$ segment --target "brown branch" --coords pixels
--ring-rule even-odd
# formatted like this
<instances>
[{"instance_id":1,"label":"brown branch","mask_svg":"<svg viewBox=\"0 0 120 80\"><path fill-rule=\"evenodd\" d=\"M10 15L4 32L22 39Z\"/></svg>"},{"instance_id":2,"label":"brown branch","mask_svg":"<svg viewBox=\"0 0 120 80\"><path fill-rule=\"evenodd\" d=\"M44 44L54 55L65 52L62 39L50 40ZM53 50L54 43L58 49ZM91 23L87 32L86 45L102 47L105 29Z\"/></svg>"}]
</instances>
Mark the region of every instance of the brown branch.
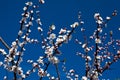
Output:
<instances>
[{"instance_id":1,"label":"brown branch","mask_svg":"<svg viewBox=\"0 0 120 80\"><path fill-rule=\"evenodd\" d=\"M45 66L44 72L47 70L50 64L50 62L49 62L47 63L46 64L46 68ZM41 75L40 80L42 80L43 77Z\"/></svg>"},{"instance_id":2,"label":"brown branch","mask_svg":"<svg viewBox=\"0 0 120 80\"><path fill-rule=\"evenodd\" d=\"M56 71L58 78L58 80L60 80L60 74L58 68L58 64L55 64Z\"/></svg>"},{"instance_id":3,"label":"brown branch","mask_svg":"<svg viewBox=\"0 0 120 80\"><path fill-rule=\"evenodd\" d=\"M3 37L0 37L0 41L9 51L10 48L6 42L1 38Z\"/></svg>"}]
</instances>

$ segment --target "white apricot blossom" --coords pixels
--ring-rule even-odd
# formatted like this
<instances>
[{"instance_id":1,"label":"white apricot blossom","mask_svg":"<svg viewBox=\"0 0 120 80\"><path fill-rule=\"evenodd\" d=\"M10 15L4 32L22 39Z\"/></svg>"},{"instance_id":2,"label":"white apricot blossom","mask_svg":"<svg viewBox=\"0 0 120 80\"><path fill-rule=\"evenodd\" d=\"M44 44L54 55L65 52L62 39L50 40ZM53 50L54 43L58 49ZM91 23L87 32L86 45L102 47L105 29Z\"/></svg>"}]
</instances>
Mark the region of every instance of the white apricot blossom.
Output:
<instances>
[{"instance_id":1,"label":"white apricot blossom","mask_svg":"<svg viewBox=\"0 0 120 80\"><path fill-rule=\"evenodd\" d=\"M78 22L74 22L71 26L70 24L71 28L75 28L79 26L79 23Z\"/></svg>"},{"instance_id":2,"label":"white apricot blossom","mask_svg":"<svg viewBox=\"0 0 120 80\"><path fill-rule=\"evenodd\" d=\"M50 33L49 39L53 39L52 40L56 38L56 34L52 33L51 35Z\"/></svg>"},{"instance_id":3,"label":"white apricot blossom","mask_svg":"<svg viewBox=\"0 0 120 80\"><path fill-rule=\"evenodd\" d=\"M87 80L89 79L85 76L82 76L82 79L80 80Z\"/></svg>"},{"instance_id":4,"label":"white apricot blossom","mask_svg":"<svg viewBox=\"0 0 120 80\"><path fill-rule=\"evenodd\" d=\"M39 0L40 3L43 4L46 2L43 0Z\"/></svg>"}]
</instances>

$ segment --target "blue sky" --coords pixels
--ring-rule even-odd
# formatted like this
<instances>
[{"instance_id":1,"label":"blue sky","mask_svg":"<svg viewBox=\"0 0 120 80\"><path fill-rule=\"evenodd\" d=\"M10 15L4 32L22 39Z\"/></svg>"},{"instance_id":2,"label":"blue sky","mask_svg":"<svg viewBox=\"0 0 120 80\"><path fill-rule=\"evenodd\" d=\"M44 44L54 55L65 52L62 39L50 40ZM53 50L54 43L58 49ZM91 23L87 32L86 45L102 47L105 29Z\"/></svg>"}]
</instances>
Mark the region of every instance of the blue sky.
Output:
<instances>
[{"instance_id":1,"label":"blue sky","mask_svg":"<svg viewBox=\"0 0 120 80\"><path fill-rule=\"evenodd\" d=\"M93 15L94 17L94 13L99 12L104 19L106 18L104 17L111 15L111 13L115 10L119 11L118 12L118 16L114 18L110 21L108 25L109 26L106 30L105 28L106 33L109 30L113 30L115 34L114 38L120 39L119 35L120 33L120 31L118 31L118 27L120 26L119 20L120 22L120 7L119 5L120 1L118 0L90 0L92 1L88 0L45 0L45 4L44 5L40 5L40 15L43 26L44 31L46 32L48 31L48 27L52 24L55 24L56 28L55 34L56 33L61 29L61 28L66 27L69 29L71 28L69 26L76 21L77 21L78 12L81 11L83 21L85 22L84 26L86 29L86 35L91 35L94 30L96 27L95 21ZM21 18L22 8L23 8L25 4L24 3L28 0L1 0L0 5L0 36L10 45L13 40L15 40L18 31L20 26L19 22ZM79 45L78 45L74 42L75 38L82 40L81 34L79 28L78 29L74 35L73 33L73 37L69 44L65 44L61 47L60 48L61 51L67 60L67 64L65 65L69 68L67 69L74 68L80 76L84 75L84 63L82 58L75 55L77 51L81 51L81 49ZM102 78L113 80L117 78L120 78L120 61L111 66L111 70L109 70L104 73ZM35 47L39 47L39 45L35 46L36 45L31 45L34 47L29 47L29 49L25 56L27 57L25 58L34 58L34 59L38 58L40 52L42 51ZM30 35L32 35L36 38L38 38L38 33L33 31L33 34ZM32 53L33 52L37 54L33 56L32 56L28 53ZM0 68L0 76L2 73L2 68ZM26 64L23 64L23 66L30 67ZM36 78L34 74L32 77L32 78ZM34 2L37 2L37 0L34 0ZM33 30L36 28L37 30L37 27L36 26ZM0 44L3 48L2 44ZM52 70L53 69L49 70L52 71ZM1 56L0 57L2 60ZM67 50L66 48L67 46Z\"/></svg>"}]
</instances>

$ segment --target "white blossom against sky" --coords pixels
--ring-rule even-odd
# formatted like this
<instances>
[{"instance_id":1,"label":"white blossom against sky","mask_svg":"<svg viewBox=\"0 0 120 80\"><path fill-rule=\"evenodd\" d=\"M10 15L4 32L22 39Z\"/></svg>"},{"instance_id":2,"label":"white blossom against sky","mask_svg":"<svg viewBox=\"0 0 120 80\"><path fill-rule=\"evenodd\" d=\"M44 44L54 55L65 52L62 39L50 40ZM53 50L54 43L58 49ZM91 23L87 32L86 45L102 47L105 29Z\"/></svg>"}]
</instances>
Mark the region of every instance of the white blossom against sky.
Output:
<instances>
[{"instance_id":1,"label":"white blossom against sky","mask_svg":"<svg viewBox=\"0 0 120 80\"><path fill-rule=\"evenodd\" d=\"M97 23L102 24L102 21L105 19L110 19L109 15L115 10L119 11L118 12L118 16L114 17L106 26L107 28L103 31L113 31L113 37L117 39L120 39L120 7L119 5L120 1L118 0L71 0L45 0L45 2L42 0L41 0L42 2L40 3L46 3L44 4L39 6L40 14L40 19L42 23L43 26L42 26L44 33L47 33L48 30L51 25L53 30L55 29L54 33L50 34L50 39L54 39L58 37L58 34L65 33L70 29L73 28L80 24L77 23L78 19L78 12L80 11L82 16L81 16L83 21L84 21L85 34L89 36L88 37L93 34L94 30L95 29L96 29L96 16L99 15L103 17L97 22ZM17 35L18 34L23 34L20 32L18 33L19 30L20 26L19 22L21 18L21 13L23 13L23 10L26 10L26 8L23 8L25 4L28 0L1 0L0 3L0 35L9 45L10 46L15 39ZM67 61L66 67L69 69L75 68L74 69L79 75L81 78L83 75L84 80L86 80L86 77L84 77L85 69L84 64L84 60L78 56L75 55L77 51L84 51L83 47L84 48L86 44L83 44L82 47L81 47L75 43L75 39L83 40L81 36L82 36L81 30L84 30L79 28L78 28L72 36L71 39L68 44L62 45L64 46L60 47L60 51L62 52L62 57L60 58L64 58L65 57ZM30 59L38 59L38 63L39 62L43 64L39 56L42 51L43 54L43 51L40 45L34 45L34 44L30 47L26 46L28 50L27 49L26 54L24 58L25 60ZM104 72L102 78L107 80L108 78L111 80L113 80L117 78L120 78L120 62L119 61L111 66L110 70ZM33 28L34 24L32 27L32 34L29 35L34 38L39 38L39 33L37 33L37 29L42 31L41 27L36 28L38 27ZM7 72L0 67L0 77L3 77L6 73ZM21 65L27 67L23 70L28 70L26 69L31 67L27 64L27 63L24 63ZM58 60L55 56L54 59L49 59L54 62L52 63L58 63ZM32 79L35 80L36 78L37 72L36 74L32 74ZM51 65L49 71L54 71L53 67L55 66ZM101 43L101 40L97 39L94 41L97 43ZM33 1L35 3L40 0L30 0ZM0 60L3 60L2 56L0 54ZM0 51L3 51L6 55L6 51L5 53L4 50L0 49ZM6 47L3 47L1 43L0 42L0 47L1 45L3 49L4 48ZM91 60L91 58L92 57L88 56L88 59ZM58 39L55 40L61 41L59 37ZM64 36L64 39L66 39L66 36ZM34 53L34 55L31 55L31 53ZM25 80L30 80L29 78ZM54 61L55 59L57 61L55 62ZM51 50L52 46L49 50ZM31 23L28 24L32 25ZM68 30L64 29L67 28ZM96 57L100 58L99 56ZM15 43L12 44L15 45ZM35 65L36 64L32 65L35 66ZM55 73L52 74L55 75ZM0 65L2 64L1 62ZM9 72L8 75L10 74ZM115 33L115 37L114 35Z\"/></svg>"}]
</instances>

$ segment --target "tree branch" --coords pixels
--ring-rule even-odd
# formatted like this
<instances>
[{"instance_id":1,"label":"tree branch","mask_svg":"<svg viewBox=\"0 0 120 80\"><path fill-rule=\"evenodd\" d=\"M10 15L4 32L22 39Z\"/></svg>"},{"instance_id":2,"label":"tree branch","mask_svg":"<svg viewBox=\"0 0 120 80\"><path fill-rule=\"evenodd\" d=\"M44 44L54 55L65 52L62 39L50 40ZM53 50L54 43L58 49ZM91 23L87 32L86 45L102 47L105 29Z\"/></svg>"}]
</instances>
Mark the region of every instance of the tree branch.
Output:
<instances>
[{"instance_id":1,"label":"tree branch","mask_svg":"<svg viewBox=\"0 0 120 80\"><path fill-rule=\"evenodd\" d=\"M0 37L0 41L9 51L10 48L7 44L2 38L3 37Z\"/></svg>"},{"instance_id":2,"label":"tree branch","mask_svg":"<svg viewBox=\"0 0 120 80\"><path fill-rule=\"evenodd\" d=\"M55 64L56 71L58 79L59 80L60 80L60 74L58 68L58 64Z\"/></svg>"}]
</instances>

